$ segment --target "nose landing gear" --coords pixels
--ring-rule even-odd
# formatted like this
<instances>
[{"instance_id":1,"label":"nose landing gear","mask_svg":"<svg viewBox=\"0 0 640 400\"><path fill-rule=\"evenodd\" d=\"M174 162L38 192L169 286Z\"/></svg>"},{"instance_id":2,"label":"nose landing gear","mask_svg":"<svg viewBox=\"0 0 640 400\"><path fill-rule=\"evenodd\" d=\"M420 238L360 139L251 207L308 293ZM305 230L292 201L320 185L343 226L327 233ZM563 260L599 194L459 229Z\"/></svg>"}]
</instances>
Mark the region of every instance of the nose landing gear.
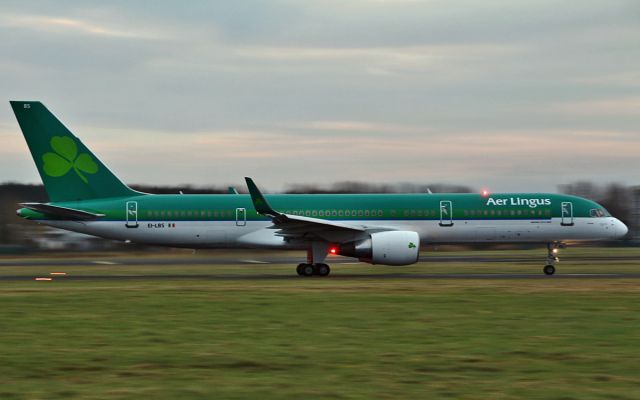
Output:
<instances>
[{"instance_id":1,"label":"nose landing gear","mask_svg":"<svg viewBox=\"0 0 640 400\"><path fill-rule=\"evenodd\" d=\"M550 264L546 265L545 266L543 269L543 273L544 271L545 275L553 275L555 272L555 266Z\"/></svg>"},{"instance_id":2,"label":"nose landing gear","mask_svg":"<svg viewBox=\"0 0 640 400\"><path fill-rule=\"evenodd\" d=\"M546 264L543 269L544 274L550 276L554 274L556 270L555 265L559 260L558 255L559 249L565 247L559 243L548 243L547 246L548 253L547 254Z\"/></svg>"}]
</instances>

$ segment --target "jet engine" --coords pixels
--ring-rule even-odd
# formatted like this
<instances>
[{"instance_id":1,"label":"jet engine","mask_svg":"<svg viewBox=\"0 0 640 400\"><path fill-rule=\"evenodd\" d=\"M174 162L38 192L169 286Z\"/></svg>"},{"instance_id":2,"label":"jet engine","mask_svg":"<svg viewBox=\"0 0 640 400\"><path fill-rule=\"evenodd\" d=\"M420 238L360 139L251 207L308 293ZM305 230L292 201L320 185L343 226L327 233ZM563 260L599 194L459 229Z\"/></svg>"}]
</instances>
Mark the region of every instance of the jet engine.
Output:
<instances>
[{"instance_id":1,"label":"jet engine","mask_svg":"<svg viewBox=\"0 0 640 400\"><path fill-rule=\"evenodd\" d=\"M412 264L417 262L419 253L420 239L418 233L411 231L387 231L372 233L368 238L357 241L347 243L340 245L339 254L344 256L357 258L361 261L367 262L372 264L393 265L395 266Z\"/></svg>"}]
</instances>

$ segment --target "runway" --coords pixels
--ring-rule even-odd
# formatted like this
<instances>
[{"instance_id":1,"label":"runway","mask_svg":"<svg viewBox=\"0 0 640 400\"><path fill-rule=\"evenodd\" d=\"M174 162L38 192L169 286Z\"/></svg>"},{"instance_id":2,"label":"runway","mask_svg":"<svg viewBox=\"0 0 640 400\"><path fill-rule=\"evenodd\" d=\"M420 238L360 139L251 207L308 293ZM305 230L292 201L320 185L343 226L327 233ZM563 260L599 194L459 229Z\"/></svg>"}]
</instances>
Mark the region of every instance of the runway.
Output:
<instances>
[{"instance_id":1,"label":"runway","mask_svg":"<svg viewBox=\"0 0 640 400\"><path fill-rule=\"evenodd\" d=\"M512 272L451 272L447 271L438 273L418 271L414 273L398 269L398 271L363 269L362 273L353 273L353 269L341 271L341 267L359 263L350 258L340 257L333 257L328 263L334 267L331 275L325 278L313 277L309 278L297 276L292 266L291 273L283 273L282 269L269 269L268 265L297 265L301 260L298 255L268 254L250 254L256 258L248 259L241 254L213 256L170 256L165 258L144 256L140 257L98 257L94 259L84 258L33 258L0 260L0 281L32 281L36 278L58 281L159 281L182 280L233 281L283 281L297 279L366 280L374 281L387 280L440 280L445 279L480 280L571 279L640 279L640 267L638 272L584 273L563 272L561 267L554 276L547 276L542 273L531 273L529 269L522 273ZM420 262L426 266L451 263L485 264L526 263L538 263L542 265L544 257L501 255L453 255L428 255L420 257ZM589 256L576 256L564 258L566 262L579 262L600 263L637 261L640 266L640 256L619 255L587 257ZM66 267L77 267L81 267L82 273L77 275L73 273L62 276L51 276L40 271L36 272L38 267L64 271ZM202 270L182 273L174 270L164 274L161 267L202 266ZM144 267L147 266L159 266L151 271L130 270L126 267ZM15 268L34 270L33 274L16 274ZM233 266L244 267L242 273L234 273ZM233 267L220 270L216 270L215 266ZM114 267L105 274L105 268ZM362 262L363 268L371 267ZM247 271L249 265L256 266ZM2 273L3 269L7 270L7 274ZM208 269L207 265L215 268Z\"/></svg>"},{"instance_id":2,"label":"runway","mask_svg":"<svg viewBox=\"0 0 640 400\"><path fill-rule=\"evenodd\" d=\"M161 266L190 265L230 265L263 264L287 264L296 265L304 260L300 256L292 257L262 256L254 259L244 259L224 257L181 257L159 258L146 257L130 258L97 258L93 260L81 259L46 259L0 260L0 268L5 267L71 266L111 265L130 266L157 265ZM455 255L451 256L424 256L420 257L419 263L521 263L532 262L543 263L545 259L544 253L539 257L518 257L484 256L478 257L470 255L466 256ZM636 261L640 262L640 256L597 256L591 257L580 256L563 258L565 261L586 262ZM339 257L331 260L330 264L348 264L355 263L353 259Z\"/></svg>"},{"instance_id":3,"label":"runway","mask_svg":"<svg viewBox=\"0 0 640 400\"><path fill-rule=\"evenodd\" d=\"M189 274L154 275L150 274L138 275L70 275L57 277L50 279L57 281L153 281L190 280L227 281L278 281L320 279L343 280L435 280L449 279L472 280L501 280L552 279L640 279L640 273L584 274L563 274L559 273L552 276L547 276L543 274L484 274L470 273L448 274L389 274L385 273L377 274L341 274L337 273L326 277L301 277L294 274L288 275L262 274ZM35 281L35 276L14 275L0 276L0 281Z\"/></svg>"}]
</instances>

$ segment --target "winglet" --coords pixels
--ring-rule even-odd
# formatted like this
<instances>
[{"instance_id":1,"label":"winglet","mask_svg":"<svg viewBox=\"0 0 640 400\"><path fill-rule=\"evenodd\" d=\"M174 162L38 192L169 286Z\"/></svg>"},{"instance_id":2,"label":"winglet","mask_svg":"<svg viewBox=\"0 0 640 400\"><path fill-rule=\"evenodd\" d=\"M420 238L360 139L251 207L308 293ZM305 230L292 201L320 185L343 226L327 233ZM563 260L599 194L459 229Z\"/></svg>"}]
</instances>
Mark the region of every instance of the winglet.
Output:
<instances>
[{"instance_id":1,"label":"winglet","mask_svg":"<svg viewBox=\"0 0 640 400\"><path fill-rule=\"evenodd\" d=\"M246 181L251 198L253 202L254 207L258 213L275 217L281 214L273 210L264 197L251 178L245 176L245 181Z\"/></svg>"},{"instance_id":2,"label":"winglet","mask_svg":"<svg viewBox=\"0 0 640 400\"><path fill-rule=\"evenodd\" d=\"M229 186L228 189L228 194L239 194L236 188L232 186Z\"/></svg>"}]
</instances>

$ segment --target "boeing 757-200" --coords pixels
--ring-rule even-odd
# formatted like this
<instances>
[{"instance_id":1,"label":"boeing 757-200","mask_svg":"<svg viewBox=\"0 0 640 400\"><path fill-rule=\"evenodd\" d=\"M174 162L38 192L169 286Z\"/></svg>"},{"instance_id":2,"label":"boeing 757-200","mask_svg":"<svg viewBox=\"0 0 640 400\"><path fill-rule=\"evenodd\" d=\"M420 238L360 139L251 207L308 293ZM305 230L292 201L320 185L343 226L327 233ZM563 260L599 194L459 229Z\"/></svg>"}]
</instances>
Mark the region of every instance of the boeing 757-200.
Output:
<instances>
[{"instance_id":1,"label":"boeing 757-200","mask_svg":"<svg viewBox=\"0 0 640 400\"><path fill-rule=\"evenodd\" d=\"M54 227L112 239L153 245L190 248L254 248L307 250L307 260L297 266L297 274L304 276L328 276L331 268L324 262L328 254L339 254L373 264L397 266L417 263L421 244L474 243L539 243L547 246L547 257L543 272L550 275L554 274L558 248L570 242L616 239L627 234L627 227L596 202L575 196L546 193L458 194L354 194L298 195L290 194L264 195L249 177L245 179L250 194L192 195L153 195L132 190L119 179L39 101L12 101L11 104L43 182L50 201L46 203L23 203L17 213L20 217Z\"/></svg>"}]
</instances>

